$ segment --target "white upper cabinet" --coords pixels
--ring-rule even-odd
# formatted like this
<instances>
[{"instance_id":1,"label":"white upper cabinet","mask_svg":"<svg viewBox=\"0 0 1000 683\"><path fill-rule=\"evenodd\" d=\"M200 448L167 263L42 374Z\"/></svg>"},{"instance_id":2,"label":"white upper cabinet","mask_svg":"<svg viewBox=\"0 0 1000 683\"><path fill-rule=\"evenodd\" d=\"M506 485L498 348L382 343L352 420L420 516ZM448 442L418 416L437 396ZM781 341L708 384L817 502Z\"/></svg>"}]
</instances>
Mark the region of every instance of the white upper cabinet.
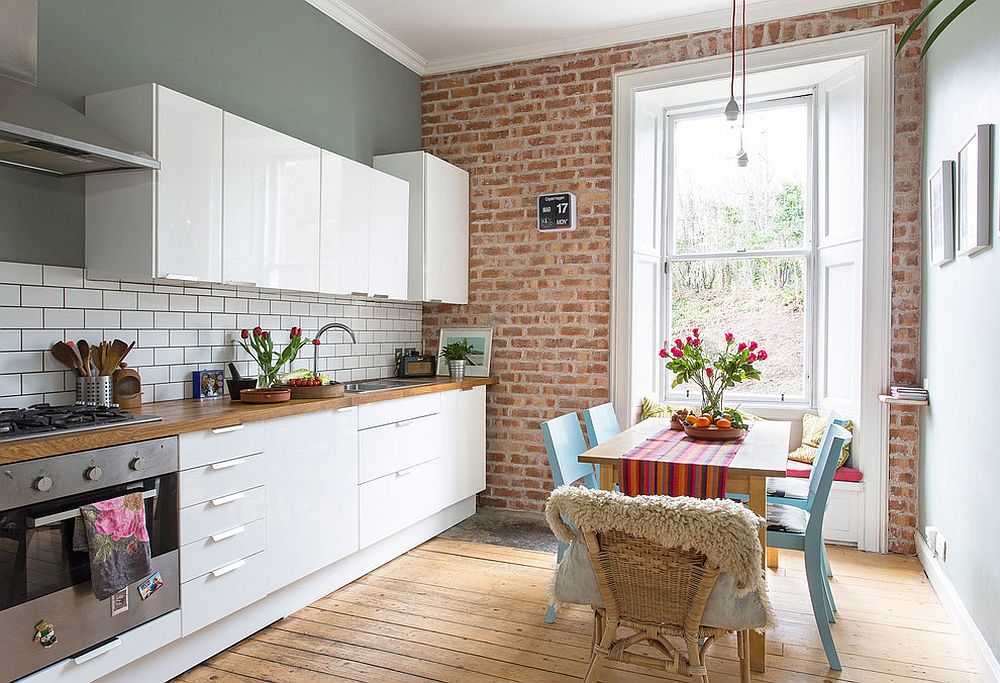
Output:
<instances>
[{"instance_id":1,"label":"white upper cabinet","mask_svg":"<svg viewBox=\"0 0 1000 683\"><path fill-rule=\"evenodd\" d=\"M245 284L281 289L317 291L319 286L319 263L317 257L320 239L320 151L317 147L226 112L225 119L223 281L229 284Z\"/></svg>"},{"instance_id":2,"label":"white upper cabinet","mask_svg":"<svg viewBox=\"0 0 1000 683\"><path fill-rule=\"evenodd\" d=\"M468 304L469 260L469 177L467 172L427 153L419 151L375 157L375 167L410 183L409 207L408 298L412 300L461 304Z\"/></svg>"},{"instance_id":3,"label":"white upper cabinet","mask_svg":"<svg viewBox=\"0 0 1000 683\"><path fill-rule=\"evenodd\" d=\"M222 264L223 110L155 84L147 84L86 97L87 116L161 161L161 170L100 174L87 177L87 229L86 266L95 273L123 276L162 277L189 280L221 281Z\"/></svg>"},{"instance_id":4,"label":"white upper cabinet","mask_svg":"<svg viewBox=\"0 0 1000 683\"><path fill-rule=\"evenodd\" d=\"M369 255L369 294L375 297L402 300L407 300L408 262L407 250L408 240L408 204L409 190L407 182L373 169L371 173Z\"/></svg>"},{"instance_id":5,"label":"white upper cabinet","mask_svg":"<svg viewBox=\"0 0 1000 683\"><path fill-rule=\"evenodd\" d=\"M369 228L371 208L370 203L372 168L327 151L322 150L321 186L320 291L324 293L365 295L369 293Z\"/></svg>"}]
</instances>

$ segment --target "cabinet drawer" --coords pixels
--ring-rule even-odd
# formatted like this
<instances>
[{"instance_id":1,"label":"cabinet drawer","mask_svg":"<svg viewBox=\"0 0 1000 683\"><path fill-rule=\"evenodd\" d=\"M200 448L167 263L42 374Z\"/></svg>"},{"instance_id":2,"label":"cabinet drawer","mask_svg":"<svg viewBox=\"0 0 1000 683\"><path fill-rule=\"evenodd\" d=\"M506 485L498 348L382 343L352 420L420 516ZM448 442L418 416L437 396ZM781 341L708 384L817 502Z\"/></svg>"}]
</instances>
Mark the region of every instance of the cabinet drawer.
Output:
<instances>
[{"instance_id":1,"label":"cabinet drawer","mask_svg":"<svg viewBox=\"0 0 1000 683\"><path fill-rule=\"evenodd\" d=\"M442 459L438 458L389 475L359 485L360 540L362 549L427 517L445 507L442 483Z\"/></svg>"},{"instance_id":2,"label":"cabinet drawer","mask_svg":"<svg viewBox=\"0 0 1000 683\"><path fill-rule=\"evenodd\" d=\"M185 545L180 548L180 581L184 583L241 559L265 550L265 521L261 519L251 523L239 525Z\"/></svg>"},{"instance_id":3,"label":"cabinet drawer","mask_svg":"<svg viewBox=\"0 0 1000 683\"><path fill-rule=\"evenodd\" d=\"M209 500L181 509L180 514L180 545L185 545L206 537L265 517L266 502L265 487L259 486L252 489Z\"/></svg>"},{"instance_id":4,"label":"cabinet drawer","mask_svg":"<svg viewBox=\"0 0 1000 683\"><path fill-rule=\"evenodd\" d=\"M365 404L359 406L359 429L363 429L428 415L440 413L441 407L440 393L422 395Z\"/></svg>"},{"instance_id":5,"label":"cabinet drawer","mask_svg":"<svg viewBox=\"0 0 1000 683\"><path fill-rule=\"evenodd\" d=\"M265 422L259 421L195 432L179 434L179 461L181 470L187 469L251 454L259 453L263 450Z\"/></svg>"},{"instance_id":6,"label":"cabinet drawer","mask_svg":"<svg viewBox=\"0 0 1000 683\"><path fill-rule=\"evenodd\" d=\"M181 586L181 603L182 631L185 636L266 596L265 583L266 571L265 552L261 552L214 570Z\"/></svg>"},{"instance_id":7,"label":"cabinet drawer","mask_svg":"<svg viewBox=\"0 0 1000 683\"><path fill-rule=\"evenodd\" d=\"M408 419L364 430L359 433L359 482L363 483L402 470L443 455L442 445L444 440L440 431L441 415L428 415L423 417Z\"/></svg>"},{"instance_id":8,"label":"cabinet drawer","mask_svg":"<svg viewBox=\"0 0 1000 683\"><path fill-rule=\"evenodd\" d=\"M214 500L219 503L217 499L263 485L265 481L264 455L254 455L236 458L180 472L180 508L207 501Z\"/></svg>"}]
</instances>

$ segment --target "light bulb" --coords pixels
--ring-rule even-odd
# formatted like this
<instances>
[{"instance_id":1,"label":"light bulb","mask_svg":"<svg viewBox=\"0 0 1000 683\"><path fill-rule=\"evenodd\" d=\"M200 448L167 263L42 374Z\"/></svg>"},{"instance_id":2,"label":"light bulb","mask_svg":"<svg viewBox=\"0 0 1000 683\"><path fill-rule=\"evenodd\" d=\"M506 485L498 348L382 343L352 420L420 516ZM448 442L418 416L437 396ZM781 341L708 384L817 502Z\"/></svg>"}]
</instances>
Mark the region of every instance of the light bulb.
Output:
<instances>
[{"instance_id":1,"label":"light bulb","mask_svg":"<svg viewBox=\"0 0 1000 683\"><path fill-rule=\"evenodd\" d=\"M747 166L749 162L749 158L747 153L741 146L738 152L736 158L738 166L742 168Z\"/></svg>"}]
</instances>

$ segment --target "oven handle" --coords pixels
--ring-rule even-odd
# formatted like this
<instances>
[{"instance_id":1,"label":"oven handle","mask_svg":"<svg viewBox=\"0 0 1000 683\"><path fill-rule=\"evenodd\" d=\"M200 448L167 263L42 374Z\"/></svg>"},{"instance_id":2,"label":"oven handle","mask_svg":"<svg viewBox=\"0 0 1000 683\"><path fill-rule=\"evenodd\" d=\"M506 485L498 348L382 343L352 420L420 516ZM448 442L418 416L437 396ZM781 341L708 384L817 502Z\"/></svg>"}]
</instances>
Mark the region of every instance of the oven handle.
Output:
<instances>
[{"instance_id":1,"label":"oven handle","mask_svg":"<svg viewBox=\"0 0 1000 683\"><path fill-rule=\"evenodd\" d=\"M25 523L26 527L31 528L35 528L40 527L74 518L81 514L79 507L72 509L38 518L26 518ZM146 500L157 497L158 494L156 489L150 489L142 493L143 500Z\"/></svg>"}]
</instances>

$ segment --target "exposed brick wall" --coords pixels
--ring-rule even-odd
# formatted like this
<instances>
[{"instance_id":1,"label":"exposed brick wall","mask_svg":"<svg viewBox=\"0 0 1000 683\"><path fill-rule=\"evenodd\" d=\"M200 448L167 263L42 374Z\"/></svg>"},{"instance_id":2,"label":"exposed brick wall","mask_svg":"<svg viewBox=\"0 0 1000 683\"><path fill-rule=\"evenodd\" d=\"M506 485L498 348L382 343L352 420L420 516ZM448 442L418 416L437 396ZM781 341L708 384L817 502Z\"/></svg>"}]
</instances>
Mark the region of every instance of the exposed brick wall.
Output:
<instances>
[{"instance_id":1,"label":"exposed brick wall","mask_svg":"<svg viewBox=\"0 0 1000 683\"><path fill-rule=\"evenodd\" d=\"M428 348L435 348L440 326L488 326L495 329L492 372L502 379L489 393L487 490L479 497L482 505L539 510L552 486L538 426L542 420L609 399L609 372L612 73L718 54L729 50L730 31L707 32L425 78L422 83L423 148L470 171L472 198L470 305L466 306L425 305L424 334ZM918 376L920 309L920 208L922 123L922 74L915 57L919 40L895 64L896 105L893 234L892 381L911 382ZM898 32L919 12L920 0L900 0L755 25L749 30L753 47L894 23ZM902 552L913 552L912 532L915 522L918 429L912 412L893 410L891 425L891 549ZM570 190L578 196L579 229L573 233L541 234L535 230L534 199L539 192Z\"/></svg>"}]
</instances>

